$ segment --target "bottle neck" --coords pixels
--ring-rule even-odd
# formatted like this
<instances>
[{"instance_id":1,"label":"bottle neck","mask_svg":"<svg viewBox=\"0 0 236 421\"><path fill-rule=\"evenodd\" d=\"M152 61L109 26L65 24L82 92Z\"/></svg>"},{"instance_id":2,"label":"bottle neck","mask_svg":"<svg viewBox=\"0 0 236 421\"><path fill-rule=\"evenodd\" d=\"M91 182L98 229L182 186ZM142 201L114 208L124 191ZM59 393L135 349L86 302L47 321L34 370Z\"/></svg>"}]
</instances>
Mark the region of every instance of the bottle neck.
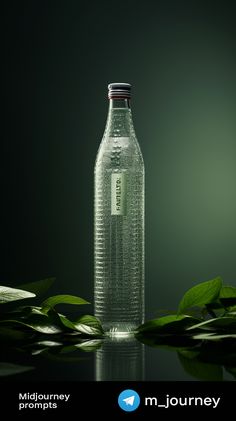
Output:
<instances>
[{"instance_id":1,"label":"bottle neck","mask_svg":"<svg viewBox=\"0 0 236 421\"><path fill-rule=\"evenodd\" d=\"M130 99L122 98L114 98L109 100L109 112L110 110L123 109L130 109Z\"/></svg>"},{"instance_id":2,"label":"bottle neck","mask_svg":"<svg viewBox=\"0 0 236 421\"><path fill-rule=\"evenodd\" d=\"M114 98L109 100L109 108L108 115L105 132L105 135L109 137L129 137L134 134L134 130L130 105L130 100L125 98Z\"/></svg>"}]
</instances>

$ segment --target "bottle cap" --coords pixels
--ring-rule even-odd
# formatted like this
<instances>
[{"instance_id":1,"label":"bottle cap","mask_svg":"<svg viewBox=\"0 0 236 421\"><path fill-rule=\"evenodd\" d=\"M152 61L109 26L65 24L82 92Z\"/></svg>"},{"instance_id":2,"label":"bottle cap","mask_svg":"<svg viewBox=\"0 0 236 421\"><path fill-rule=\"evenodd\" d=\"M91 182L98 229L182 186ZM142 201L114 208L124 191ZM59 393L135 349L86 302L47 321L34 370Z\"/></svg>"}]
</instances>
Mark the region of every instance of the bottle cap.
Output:
<instances>
[{"instance_id":1,"label":"bottle cap","mask_svg":"<svg viewBox=\"0 0 236 421\"><path fill-rule=\"evenodd\" d=\"M131 97L131 85L127 83L110 83L108 86L108 98L111 99L130 99Z\"/></svg>"}]
</instances>

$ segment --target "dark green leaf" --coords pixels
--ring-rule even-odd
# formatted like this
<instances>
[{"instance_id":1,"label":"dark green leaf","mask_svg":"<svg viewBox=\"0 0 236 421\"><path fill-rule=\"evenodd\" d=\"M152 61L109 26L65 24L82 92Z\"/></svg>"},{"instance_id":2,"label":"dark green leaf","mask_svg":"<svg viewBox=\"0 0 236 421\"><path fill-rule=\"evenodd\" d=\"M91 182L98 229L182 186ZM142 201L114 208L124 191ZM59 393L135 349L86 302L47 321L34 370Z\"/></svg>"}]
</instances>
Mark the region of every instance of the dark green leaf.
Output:
<instances>
[{"instance_id":1,"label":"dark green leaf","mask_svg":"<svg viewBox=\"0 0 236 421\"><path fill-rule=\"evenodd\" d=\"M180 314L185 312L189 308L196 306L203 306L214 301L218 298L221 289L222 283L222 279L219 277L215 278L215 279L205 282L199 284L193 287L186 292L183 297L179 305L178 312Z\"/></svg>"},{"instance_id":2,"label":"dark green leaf","mask_svg":"<svg viewBox=\"0 0 236 421\"><path fill-rule=\"evenodd\" d=\"M202 309L202 315L204 319L210 315L211 317L216 318L221 317L225 315L225 308L222 303L218 302L218 300L216 301L208 304L204 307Z\"/></svg>"},{"instance_id":3,"label":"dark green leaf","mask_svg":"<svg viewBox=\"0 0 236 421\"><path fill-rule=\"evenodd\" d=\"M193 339L191 335L182 334L175 331L170 333L158 332L149 332L137 333L135 336L138 341L148 346L158 348L162 347L173 350L177 350L182 347L186 348L187 347L196 346L197 341Z\"/></svg>"},{"instance_id":4,"label":"dark green leaf","mask_svg":"<svg viewBox=\"0 0 236 421\"><path fill-rule=\"evenodd\" d=\"M206 305L207 309L206 311L206 307L202 308L202 313L205 314L203 313L207 314L208 312L207 310L209 309L212 310L222 310L223 308L222 304L219 300L218 298L217 300L211 303L209 303Z\"/></svg>"},{"instance_id":5,"label":"dark green leaf","mask_svg":"<svg viewBox=\"0 0 236 421\"><path fill-rule=\"evenodd\" d=\"M7 343L17 342L25 340L28 336L27 333L17 329L15 329L11 326L1 326L0 329L0 343L5 345Z\"/></svg>"},{"instance_id":6,"label":"dark green leaf","mask_svg":"<svg viewBox=\"0 0 236 421\"><path fill-rule=\"evenodd\" d=\"M200 350L195 348L195 346L192 350L191 348L189 349L178 349L179 354L180 354L187 359L196 359L200 354Z\"/></svg>"},{"instance_id":7,"label":"dark green leaf","mask_svg":"<svg viewBox=\"0 0 236 421\"><path fill-rule=\"evenodd\" d=\"M57 305L60 304L70 304L75 305L90 304L87 301L79 297L70 295L58 295L50 297L49 298L45 300L42 304L42 308L44 311L48 311L48 309L53 308Z\"/></svg>"},{"instance_id":8,"label":"dark green leaf","mask_svg":"<svg viewBox=\"0 0 236 421\"><path fill-rule=\"evenodd\" d=\"M220 302L221 302L223 306L229 310L231 310L232 306L235 306L236 302L236 297L229 297L227 298L220 298Z\"/></svg>"},{"instance_id":9,"label":"dark green leaf","mask_svg":"<svg viewBox=\"0 0 236 421\"><path fill-rule=\"evenodd\" d=\"M160 318L151 320L147 322L140 326L137 330L137 332L142 333L151 333L163 331L162 332L178 331L182 330L183 332L186 327L196 323L198 320L189 316L183 315L168 315L170 316L165 316Z\"/></svg>"},{"instance_id":10,"label":"dark green leaf","mask_svg":"<svg viewBox=\"0 0 236 421\"><path fill-rule=\"evenodd\" d=\"M220 318L211 319L195 324L187 328L187 330L199 329L199 328L207 330L223 330L227 330L227 331L232 329L236 332L236 318L232 317L218 317Z\"/></svg>"},{"instance_id":11,"label":"dark green leaf","mask_svg":"<svg viewBox=\"0 0 236 421\"><path fill-rule=\"evenodd\" d=\"M0 286L0 303L6 303L23 299L35 297L35 294L30 292L19 289L4 286Z\"/></svg>"},{"instance_id":12,"label":"dark green leaf","mask_svg":"<svg viewBox=\"0 0 236 421\"><path fill-rule=\"evenodd\" d=\"M34 330L41 333L48 334L52 334L61 333L62 329L58 326L53 323L47 316L48 315L36 315L32 316L26 320L22 319L9 319L1 321L0 322L2 324L4 324L8 326L11 325L21 325Z\"/></svg>"},{"instance_id":13,"label":"dark green leaf","mask_svg":"<svg viewBox=\"0 0 236 421\"><path fill-rule=\"evenodd\" d=\"M202 362L197 360L197 358L186 358L186 354L184 355L180 352L179 351L178 355L180 362L183 367L185 371L193 377L201 380L222 381L223 379L223 371L221 366L219 365L215 365Z\"/></svg>"},{"instance_id":14,"label":"dark green leaf","mask_svg":"<svg viewBox=\"0 0 236 421\"><path fill-rule=\"evenodd\" d=\"M34 367L30 366L26 366L14 364L6 362L0 362L0 376L4 376L13 375L21 373L34 369Z\"/></svg>"},{"instance_id":15,"label":"dark green leaf","mask_svg":"<svg viewBox=\"0 0 236 421\"><path fill-rule=\"evenodd\" d=\"M213 302L207 304L206 307L207 311L210 315L214 317L218 317L224 315L225 310L227 307L227 311L231 310L235 307L233 307L236 303L236 288L231 286L222 286L221 290L220 291L218 299ZM201 310L204 312L204 309Z\"/></svg>"},{"instance_id":16,"label":"dark green leaf","mask_svg":"<svg viewBox=\"0 0 236 421\"><path fill-rule=\"evenodd\" d=\"M70 321L67 317L63 315L58 313L58 316L60 320L64 327L67 327L65 328L75 331L73 330L77 330L76 329L74 325L73 322Z\"/></svg>"},{"instance_id":17,"label":"dark green leaf","mask_svg":"<svg viewBox=\"0 0 236 421\"><path fill-rule=\"evenodd\" d=\"M20 289L35 293L38 296L43 294L51 287L54 282L56 278L51 277L53 278L48 278L41 280L29 283L25 283L25 284L19 286Z\"/></svg>"}]
</instances>

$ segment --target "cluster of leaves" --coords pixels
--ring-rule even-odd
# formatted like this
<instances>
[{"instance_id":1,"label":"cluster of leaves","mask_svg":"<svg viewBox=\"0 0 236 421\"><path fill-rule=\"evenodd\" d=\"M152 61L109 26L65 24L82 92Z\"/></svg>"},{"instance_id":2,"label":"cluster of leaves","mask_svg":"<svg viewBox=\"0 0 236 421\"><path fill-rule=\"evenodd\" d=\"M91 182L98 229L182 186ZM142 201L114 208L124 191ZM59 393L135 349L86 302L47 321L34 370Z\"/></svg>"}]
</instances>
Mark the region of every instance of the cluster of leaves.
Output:
<instances>
[{"instance_id":1,"label":"cluster of leaves","mask_svg":"<svg viewBox=\"0 0 236 421\"><path fill-rule=\"evenodd\" d=\"M193 287L186 292L180 302L176 313L163 316L149 321L140 326L137 331L136 338L147 345L155 347L167 347L178 352L179 359L185 370L190 374L197 378L210 380L218 380L222 379L222 370L225 369L235 376L236 370L236 287L223 285L221 277L214 278L216 279L201 283Z\"/></svg>"},{"instance_id":2,"label":"cluster of leaves","mask_svg":"<svg viewBox=\"0 0 236 421\"><path fill-rule=\"evenodd\" d=\"M221 277L212 280L198 284L187 291L180 302L176 314L166 314L161 317L148 321L138 328L135 336L137 340L149 346L156 347L164 347L176 351L184 370L194 377L206 380L223 380L223 368L236 377L236 287L223 285ZM57 361L70 361L75 362L84 358L80 355L71 357L71 352L76 350L85 351L94 351L102 345L104 332L100 322L93 315L83 314L75 319L63 314L56 309L59 304L67 304L79 306L80 309L89 303L80 297L69 295L57 295L47 298L39 305L18 305L19 300L37 299L49 289L56 278L49 278L43 280L22 285L17 288L0 286L0 341L0 350L8 356L11 350L29 353L33 355L41 354ZM32 369L32 366L17 364L10 362L0 362L0 376L18 373Z\"/></svg>"},{"instance_id":3,"label":"cluster of leaves","mask_svg":"<svg viewBox=\"0 0 236 421\"><path fill-rule=\"evenodd\" d=\"M0 339L1 351L7 350L7 355L10 349L19 350L24 350L33 355L37 355L43 353L50 357L50 353L59 360L66 360L64 354L71 351L79 349L86 351L91 351L100 346L102 337L104 333L100 322L93 315L82 314L74 320L56 310L56 306L60 304L65 304L83 306L90 303L79 297L71 295L58 295L52 296L43 301L40 305L19 305L18 301L27 300L38 297L45 293L52 285L56 278L48 278L43 280L22 285L16 288L0 286L0 306L2 310L0 313ZM0 365L0 375L13 374L31 369L31 367L2 362Z\"/></svg>"}]
</instances>

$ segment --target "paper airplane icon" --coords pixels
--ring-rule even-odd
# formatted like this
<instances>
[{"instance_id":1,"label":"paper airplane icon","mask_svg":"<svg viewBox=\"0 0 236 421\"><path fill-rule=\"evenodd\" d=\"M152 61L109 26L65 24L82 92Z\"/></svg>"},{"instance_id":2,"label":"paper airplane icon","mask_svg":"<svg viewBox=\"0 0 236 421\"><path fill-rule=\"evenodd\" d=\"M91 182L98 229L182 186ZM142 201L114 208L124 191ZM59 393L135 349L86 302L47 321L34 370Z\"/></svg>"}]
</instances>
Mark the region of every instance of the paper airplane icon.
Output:
<instances>
[{"instance_id":1,"label":"paper airplane icon","mask_svg":"<svg viewBox=\"0 0 236 421\"><path fill-rule=\"evenodd\" d=\"M127 404L125 405L128 405L133 406L135 397L134 395L132 396L130 396L122 400Z\"/></svg>"}]
</instances>

